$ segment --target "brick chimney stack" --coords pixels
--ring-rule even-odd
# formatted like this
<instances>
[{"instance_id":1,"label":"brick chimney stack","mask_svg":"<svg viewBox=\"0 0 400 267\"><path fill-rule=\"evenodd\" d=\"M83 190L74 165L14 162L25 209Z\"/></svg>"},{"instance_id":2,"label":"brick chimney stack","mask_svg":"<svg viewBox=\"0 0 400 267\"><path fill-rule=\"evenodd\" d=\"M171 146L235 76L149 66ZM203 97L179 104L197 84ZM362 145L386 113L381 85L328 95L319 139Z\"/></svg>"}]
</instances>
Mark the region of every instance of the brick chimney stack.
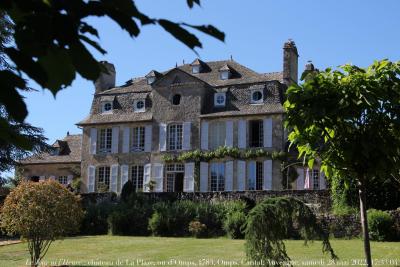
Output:
<instances>
[{"instance_id":1,"label":"brick chimney stack","mask_svg":"<svg viewBox=\"0 0 400 267\"><path fill-rule=\"evenodd\" d=\"M102 61L100 62L104 68L103 72L101 73L99 77L95 82L95 93L99 93L101 92L109 89L115 87L116 75L116 73L115 68L113 64L106 61Z\"/></svg>"},{"instance_id":2,"label":"brick chimney stack","mask_svg":"<svg viewBox=\"0 0 400 267\"><path fill-rule=\"evenodd\" d=\"M283 50L283 82L288 86L289 86L293 83L297 83L298 81L298 57L299 57L296 45L294 41L290 39L288 41L284 43Z\"/></svg>"}]
</instances>

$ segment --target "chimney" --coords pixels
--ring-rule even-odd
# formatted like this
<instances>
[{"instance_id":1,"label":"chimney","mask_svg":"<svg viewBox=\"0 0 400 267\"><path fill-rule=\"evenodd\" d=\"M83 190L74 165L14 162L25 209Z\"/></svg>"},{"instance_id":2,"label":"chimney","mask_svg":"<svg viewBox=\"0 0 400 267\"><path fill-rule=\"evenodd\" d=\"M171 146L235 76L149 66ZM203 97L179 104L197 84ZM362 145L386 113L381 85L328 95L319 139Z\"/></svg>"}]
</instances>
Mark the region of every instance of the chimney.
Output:
<instances>
[{"instance_id":1,"label":"chimney","mask_svg":"<svg viewBox=\"0 0 400 267\"><path fill-rule=\"evenodd\" d=\"M99 93L109 89L115 87L115 84L116 74L114 65L106 61L100 61L102 69L102 71L99 76L97 80L95 82L95 93Z\"/></svg>"},{"instance_id":2,"label":"chimney","mask_svg":"<svg viewBox=\"0 0 400 267\"><path fill-rule=\"evenodd\" d=\"M294 41L290 39L288 41L284 43L283 52L283 82L288 86L289 86L293 83L297 83L298 81L298 57L299 57L296 45Z\"/></svg>"}]
</instances>

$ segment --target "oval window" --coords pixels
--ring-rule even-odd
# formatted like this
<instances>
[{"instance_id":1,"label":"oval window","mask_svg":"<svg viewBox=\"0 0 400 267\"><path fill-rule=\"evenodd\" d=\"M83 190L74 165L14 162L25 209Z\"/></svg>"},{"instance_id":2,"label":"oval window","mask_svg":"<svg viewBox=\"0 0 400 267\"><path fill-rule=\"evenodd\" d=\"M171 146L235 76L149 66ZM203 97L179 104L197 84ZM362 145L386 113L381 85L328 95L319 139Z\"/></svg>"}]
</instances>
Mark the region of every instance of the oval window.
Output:
<instances>
[{"instance_id":1,"label":"oval window","mask_svg":"<svg viewBox=\"0 0 400 267\"><path fill-rule=\"evenodd\" d=\"M255 102L259 102L261 101L263 96L262 92L258 91L254 91L256 92L253 92L252 96L252 100Z\"/></svg>"},{"instance_id":2,"label":"oval window","mask_svg":"<svg viewBox=\"0 0 400 267\"><path fill-rule=\"evenodd\" d=\"M217 95L216 101L218 105L223 105L225 101L225 96L223 95Z\"/></svg>"},{"instance_id":3,"label":"oval window","mask_svg":"<svg viewBox=\"0 0 400 267\"><path fill-rule=\"evenodd\" d=\"M109 111L113 108L112 107L111 103L105 103L104 106L104 111Z\"/></svg>"},{"instance_id":4,"label":"oval window","mask_svg":"<svg viewBox=\"0 0 400 267\"><path fill-rule=\"evenodd\" d=\"M177 94L175 96L174 94L172 101L173 105L179 105L181 100L181 95Z\"/></svg>"},{"instance_id":5,"label":"oval window","mask_svg":"<svg viewBox=\"0 0 400 267\"><path fill-rule=\"evenodd\" d=\"M136 106L137 109L139 110L143 108L144 108L144 101L140 100L141 101L137 101Z\"/></svg>"}]
</instances>

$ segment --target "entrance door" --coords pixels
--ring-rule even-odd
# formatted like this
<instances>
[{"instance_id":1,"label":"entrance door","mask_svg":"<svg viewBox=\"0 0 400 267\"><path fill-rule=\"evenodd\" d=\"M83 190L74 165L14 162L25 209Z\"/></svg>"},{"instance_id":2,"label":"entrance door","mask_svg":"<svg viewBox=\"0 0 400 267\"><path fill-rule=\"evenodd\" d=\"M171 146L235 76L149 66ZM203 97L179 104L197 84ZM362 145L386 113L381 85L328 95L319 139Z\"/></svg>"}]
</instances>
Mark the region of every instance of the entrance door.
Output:
<instances>
[{"instance_id":1,"label":"entrance door","mask_svg":"<svg viewBox=\"0 0 400 267\"><path fill-rule=\"evenodd\" d=\"M183 192L184 173L176 173L175 176L175 186L174 191L177 192Z\"/></svg>"}]
</instances>

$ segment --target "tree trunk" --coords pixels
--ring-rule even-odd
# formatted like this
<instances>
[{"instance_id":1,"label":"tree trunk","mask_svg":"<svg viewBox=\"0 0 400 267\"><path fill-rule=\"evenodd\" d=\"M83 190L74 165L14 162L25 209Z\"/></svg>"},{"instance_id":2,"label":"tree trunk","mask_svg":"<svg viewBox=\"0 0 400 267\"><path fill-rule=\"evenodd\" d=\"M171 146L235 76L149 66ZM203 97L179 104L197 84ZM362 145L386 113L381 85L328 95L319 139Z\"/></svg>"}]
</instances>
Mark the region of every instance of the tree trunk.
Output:
<instances>
[{"instance_id":1,"label":"tree trunk","mask_svg":"<svg viewBox=\"0 0 400 267\"><path fill-rule=\"evenodd\" d=\"M360 207L361 223L363 235L364 249L366 260L367 266L370 267L372 266L371 253L369 235L367 216L366 207L366 190L364 181L364 177L361 177L361 179L359 179L359 197Z\"/></svg>"}]
</instances>

